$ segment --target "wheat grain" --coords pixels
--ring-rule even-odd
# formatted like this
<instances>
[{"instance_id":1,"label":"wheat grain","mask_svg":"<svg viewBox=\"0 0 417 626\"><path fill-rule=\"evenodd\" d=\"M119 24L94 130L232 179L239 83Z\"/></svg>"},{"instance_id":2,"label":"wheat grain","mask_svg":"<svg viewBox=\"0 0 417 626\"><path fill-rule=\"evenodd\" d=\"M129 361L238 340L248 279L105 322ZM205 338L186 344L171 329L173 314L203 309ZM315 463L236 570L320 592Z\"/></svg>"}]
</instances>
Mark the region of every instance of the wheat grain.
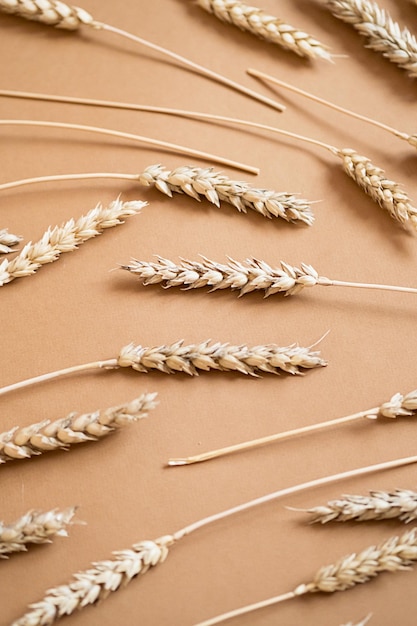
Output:
<instances>
[{"instance_id":1,"label":"wheat grain","mask_svg":"<svg viewBox=\"0 0 417 626\"><path fill-rule=\"evenodd\" d=\"M417 41L414 35L406 28L401 29L398 23L393 20L389 14L376 3L369 0L325 0L325 4L335 17L353 25L356 30L368 40L367 47L381 53L392 62L406 70L411 77L417 77Z\"/></svg>"},{"instance_id":2,"label":"wheat grain","mask_svg":"<svg viewBox=\"0 0 417 626\"><path fill-rule=\"evenodd\" d=\"M338 286L388 290L404 292L417 293L416 288L332 280L319 274L312 266L302 263L300 267L295 267L281 261L281 267L272 267L264 261L255 259L247 259L242 263L229 257L229 264L221 264L202 256L201 261L192 261L184 259L178 264L157 255L157 262L147 262L134 259L128 264L120 265L121 269L128 271L142 279L144 285L161 284L164 288L177 287L182 287L186 290L207 287L211 287L210 292L224 289L239 290L239 296L255 291L264 291L266 297L279 293L289 296L297 294L305 288L317 285L322 286Z\"/></svg>"},{"instance_id":3,"label":"wheat grain","mask_svg":"<svg viewBox=\"0 0 417 626\"><path fill-rule=\"evenodd\" d=\"M8 232L8 229L0 229L0 254L7 254L12 252L12 248L18 244L22 239L21 237Z\"/></svg>"},{"instance_id":4,"label":"wheat grain","mask_svg":"<svg viewBox=\"0 0 417 626\"><path fill-rule=\"evenodd\" d=\"M59 28L75 31L83 25L101 31L108 32L149 48L179 62L185 66L191 68L201 74L275 109L281 112L285 109L282 105L234 81L169 50L123 30L97 20L83 9L69 5L59 0L0 0L0 11L13 14L27 19L36 21Z\"/></svg>"},{"instance_id":5,"label":"wheat grain","mask_svg":"<svg viewBox=\"0 0 417 626\"><path fill-rule=\"evenodd\" d=\"M305 511L311 515L311 523L315 523L319 522L323 524L333 521L338 522L355 521L359 522L373 520L383 520L396 518L407 523L417 519L417 493L410 490L405 490L397 489L393 492L377 491L371 491L369 496L353 495L344 495L339 499L330 501L325 505L310 508Z\"/></svg>"},{"instance_id":6,"label":"wheat grain","mask_svg":"<svg viewBox=\"0 0 417 626\"><path fill-rule=\"evenodd\" d=\"M147 203L138 201L122 202L118 199L106 207L98 205L76 221L72 218L61 226L49 227L40 240L34 243L30 242L26 244L19 254L12 260L4 259L0 264L0 287L18 278L29 276L36 272L42 265L56 261L62 253L75 250L79 245L101 233L105 229L121 224L125 218L138 213Z\"/></svg>"},{"instance_id":7,"label":"wheat grain","mask_svg":"<svg viewBox=\"0 0 417 626\"><path fill-rule=\"evenodd\" d=\"M51 451L60 449L67 450L71 445L97 440L113 432L118 428L131 423L147 416L148 411L152 410L156 405L156 393L147 393L125 404L103 410L81 415L70 413L67 417L53 421L47 420L21 428L15 427L8 431L0 434L0 463L18 459L25 459Z\"/></svg>"},{"instance_id":8,"label":"wheat grain","mask_svg":"<svg viewBox=\"0 0 417 626\"><path fill-rule=\"evenodd\" d=\"M278 45L282 48L293 52L300 56L310 58L321 58L330 61L331 56L327 47L305 32L286 23L282 20L266 13L257 7L251 6L237 0L197 0L197 4L210 13L214 14L221 21L231 24L264 40Z\"/></svg>"},{"instance_id":9,"label":"wheat grain","mask_svg":"<svg viewBox=\"0 0 417 626\"><path fill-rule=\"evenodd\" d=\"M27 551L27 544L32 544L51 543L50 539L53 535L62 536L67 536L66 526L70 524L76 509L73 507L62 510L55 509L45 512L31 510L10 525L0 521L0 558L7 558L10 553Z\"/></svg>"}]
</instances>

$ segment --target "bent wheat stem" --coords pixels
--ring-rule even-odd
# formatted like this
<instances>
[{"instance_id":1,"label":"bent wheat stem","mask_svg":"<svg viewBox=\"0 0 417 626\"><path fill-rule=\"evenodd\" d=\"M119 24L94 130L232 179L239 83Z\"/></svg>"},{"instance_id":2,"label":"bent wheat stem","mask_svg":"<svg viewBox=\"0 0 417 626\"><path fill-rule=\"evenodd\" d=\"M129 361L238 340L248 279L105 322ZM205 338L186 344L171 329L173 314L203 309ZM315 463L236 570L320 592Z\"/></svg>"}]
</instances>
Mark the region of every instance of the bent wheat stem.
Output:
<instances>
[{"instance_id":1,"label":"bent wheat stem","mask_svg":"<svg viewBox=\"0 0 417 626\"><path fill-rule=\"evenodd\" d=\"M61 128L72 130L84 131L131 140L156 146L163 149L170 149L189 156L193 156L246 171L255 174L259 174L259 168L247 165L225 158L201 151L164 141L124 132L93 126L68 123L34 120L25 120L5 119L0 121L0 126L33 126L38 127Z\"/></svg>"},{"instance_id":2,"label":"bent wheat stem","mask_svg":"<svg viewBox=\"0 0 417 626\"><path fill-rule=\"evenodd\" d=\"M365 419L375 419L383 417L393 419L400 417L404 417L413 416L417 410L417 389L403 396L400 392L392 396L390 400L376 407L347 416L275 434L261 438L230 446L193 456L182 458L173 458L168 461L168 466L188 465L213 459L244 450L256 448L264 445L332 427Z\"/></svg>"}]
</instances>

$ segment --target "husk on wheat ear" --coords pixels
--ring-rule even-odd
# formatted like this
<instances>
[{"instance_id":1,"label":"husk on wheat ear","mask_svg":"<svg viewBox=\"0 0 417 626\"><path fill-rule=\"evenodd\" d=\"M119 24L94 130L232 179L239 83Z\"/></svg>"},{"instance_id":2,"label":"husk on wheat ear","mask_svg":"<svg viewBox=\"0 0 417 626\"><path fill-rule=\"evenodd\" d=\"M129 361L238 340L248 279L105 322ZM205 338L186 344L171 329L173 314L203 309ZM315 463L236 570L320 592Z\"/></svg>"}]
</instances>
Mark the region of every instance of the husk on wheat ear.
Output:
<instances>
[{"instance_id":1,"label":"husk on wheat ear","mask_svg":"<svg viewBox=\"0 0 417 626\"><path fill-rule=\"evenodd\" d=\"M84 414L71 413L66 417L53 421L47 420L24 427L15 427L6 432L0 434L0 464L15 460L26 459L56 450L67 450L74 445L91 441L96 441L112 433L117 429L143 418L156 406L156 393L146 393L127 403L106 409Z\"/></svg>"},{"instance_id":2,"label":"husk on wheat ear","mask_svg":"<svg viewBox=\"0 0 417 626\"><path fill-rule=\"evenodd\" d=\"M84 9L67 4L59 0L0 0L0 10L18 16L58 28L75 31L84 26L95 30L108 32L149 48L166 56L203 75L273 108L278 111L283 111L285 107L277 102L262 95L242 85L169 50L121 29L97 20Z\"/></svg>"},{"instance_id":3,"label":"husk on wheat ear","mask_svg":"<svg viewBox=\"0 0 417 626\"><path fill-rule=\"evenodd\" d=\"M13 251L13 247L22 241L22 237L9 233L8 229L0 229L0 254L7 254Z\"/></svg>"},{"instance_id":4,"label":"husk on wheat ear","mask_svg":"<svg viewBox=\"0 0 417 626\"><path fill-rule=\"evenodd\" d=\"M67 368L32 378L0 388L0 395L35 384L58 378L65 375L97 369L112 370L127 367L142 373L157 371L167 374L184 373L191 376L195 376L204 371L233 372L251 376L258 376L264 373L277 374L283 372L294 375L301 375L304 370L327 366L327 363L317 351L294 344L286 347L281 347L275 344L258 345L250 347L244 344L234 345L227 343L204 341L200 343L187 345L181 340L168 345L148 347L132 343L123 347L116 358L92 362Z\"/></svg>"},{"instance_id":5,"label":"husk on wheat ear","mask_svg":"<svg viewBox=\"0 0 417 626\"><path fill-rule=\"evenodd\" d=\"M206 526L236 514L289 495L322 485L357 476L401 466L417 462L417 457L408 457L361 468L314 480L272 493L199 520L182 528L174 533L163 536L153 541L146 540L135 544L128 549L113 552L113 558L93 563L90 569L76 573L72 582L49 589L42 600L29 605L29 610L22 616L13 622L10 626L48 626L60 618L104 599L112 592L116 591L138 576L167 559L169 548L194 532ZM295 597L292 592L287 597Z\"/></svg>"}]
</instances>

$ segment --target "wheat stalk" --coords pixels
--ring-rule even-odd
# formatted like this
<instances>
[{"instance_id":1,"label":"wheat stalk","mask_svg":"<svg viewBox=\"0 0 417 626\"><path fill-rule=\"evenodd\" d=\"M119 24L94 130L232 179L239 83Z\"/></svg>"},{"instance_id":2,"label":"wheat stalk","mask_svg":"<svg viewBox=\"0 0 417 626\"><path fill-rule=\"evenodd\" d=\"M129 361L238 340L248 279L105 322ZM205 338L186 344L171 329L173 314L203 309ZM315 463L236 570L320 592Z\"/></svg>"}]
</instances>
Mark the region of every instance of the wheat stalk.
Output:
<instances>
[{"instance_id":1,"label":"wheat stalk","mask_svg":"<svg viewBox=\"0 0 417 626\"><path fill-rule=\"evenodd\" d=\"M368 39L367 47L381 53L392 62L406 70L411 77L417 77L417 41L414 35L406 28L401 29L398 23L393 20L389 14L376 3L369 0L325 0L325 5L332 13L336 17L350 24L362 35Z\"/></svg>"},{"instance_id":2,"label":"wheat stalk","mask_svg":"<svg viewBox=\"0 0 417 626\"><path fill-rule=\"evenodd\" d=\"M8 558L8 554L26 551L28 544L34 544L51 543L50 537L54 535L61 536L67 536L66 526L71 523L76 509L77 508L73 507L62 510L55 509L45 512L31 510L10 525L0 521L0 558Z\"/></svg>"},{"instance_id":3,"label":"wheat stalk","mask_svg":"<svg viewBox=\"0 0 417 626\"><path fill-rule=\"evenodd\" d=\"M170 197L175 193L187 195L199 201L204 198L219 208L222 201L231 205L241 212L246 213L248 209L252 210L268 218L280 218L292 223L301 221L310 226L314 221L314 216L307 200L299 199L292 194L253 187L248 182L232 180L227 176L210 168L202 168L190 166L184 166L171 170L159 165L151 165L138 174L108 173L91 173L54 175L31 178L0 184L0 191L30 184L69 180L106 179L128 180L133 181L145 186L153 186L161 192Z\"/></svg>"},{"instance_id":4,"label":"wheat stalk","mask_svg":"<svg viewBox=\"0 0 417 626\"><path fill-rule=\"evenodd\" d=\"M51 451L68 449L72 445L100 439L113 432L117 429L147 416L148 412L156 406L156 393L147 393L127 403L114 407L85 414L70 413L67 417L53 421L47 420L21 428L15 427L8 431L0 434L0 463L20 459L25 459Z\"/></svg>"},{"instance_id":5,"label":"wheat stalk","mask_svg":"<svg viewBox=\"0 0 417 626\"><path fill-rule=\"evenodd\" d=\"M385 402L379 406L347 416L275 434L261 438L203 453L195 456L191 456L183 458L173 458L168 461L168 466L188 465L209 460L244 450L251 449L271 443L335 426L353 422L358 420L369 419L376 420L379 418L397 419L395 418L414 416L417 411L417 389L405 395L398 393L394 394L389 401Z\"/></svg>"},{"instance_id":6,"label":"wheat stalk","mask_svg":"<svg viewBox=\"0 0 417 626\"><path fill-rule=\"evenodd\" d=\"M275 101L255 92L250 89L169 50L123 30L96 20L84 9L65 4L59 0L0 0L0 10L12 14L59 28L70 30L77 30L83 25L97 30L109 32L149 48L179 62L183 65L196 71L200 74L214 80L279 111L283 111L285 107Z\"/></svg>"},{"instance_id":7,"label":"wheat stalk","mask_svg":"<svg viewBox=\"0 0 417 626\"><path fill-rule=\"evenodd\" d=\"M8 229L0 229L0 254L7 254L13 251L12 248L18 244L22 239L22 237L13 234L8 232Z\"/></svg>"},{"instance_id":8,"label":"wheat stalk","mask_svg":"<svg viewBox=\"0 0 417 626\"><path fill-rule=\"evenodd\" d=\"M68 374L97 369L117 369L123 367L130 367L138 372L147 373L154 370L167 374L180 373L196 376L202 371L216 370L226 372L239 372L246 375L257 376L261 373L277 374L283 372L294 375L302 375L302 370L326 366L327 362L320 357L320 353L304 347L293 344L287 347L280 347L275 344L259 345L252 347L245 345L231 345L227 343L212 343L208 340L197 344L184 345L182 340L172 344L153 347L146 347L132 343L123 347L116 358L88 363L67 368L32 378L1 388L0 395L38 383L55 379Z\"/></svg>"},{"instance_id":9,"label":"wheat stalk","mask_svg":"<svg viewBox=\"0 0 417 626\"><path fill-rule=\"evenodd\" d=\"M163 562L168 554L168 548L190 534L208 525L236 514L288 495L340 480L417 462L417 457L408 457L361 468L314 480L272 493L199 520L179 530L173 534L166 535L154 541L143 541L133 545L130 549L114 552L114 558L96 563L89 569L74 575L75 580L68 584L49 589L41 601L29 605L29 611L15 621L11 626L48 626L61 617L72 613L108 596L110 592L117 590L129 582L137 575L146 573L151 567ZM287 597L296 597L292 591Z\"/></svg>"},{"instance_id":10,"label":"wheat stalk","mask_svg":"<svg viewBox=\"0 0 417 626\"><path fill-rule=\"evenodd\" d=\"M118 199L106 207L99 205L77 220L71 219L61 226L49 227L40 240L34 243L30 242L26 244L19 254L12 260L4 259L0 264L0 287L18 278L29 276L36 272L42 265L56 261L62 253L75 250L79 245L101 233L103 230L123 223L124 218L138 213L147 203L138 201L122 202Z\"/></svg>"},{"instance_id":11,"label":"wheat stalk","mask_svg":"<svg viewBox=\"0 0 417 626\"><path fill-rule=\"evenodd\" d=\"M400 536L394 536L378 545L373 545L358 553L349 554L333 564L320 568L316 573L312 581L299 585L292 591L218 616L200 623L195 626L210 626L264 607L269 606L310 593L332 593L349 589L359 584L365 583L383 572L392 572L408 570L413 561L417 561L417 529L413 529Z\"/></svg>"},{"instance_id":12,"label":"wheat stalk","mask_svg":"<svg viewBox=\"0 0 417 626\"><path fill-rule=\"evenodd\" d=\"M413 293L417 293L416 288L366 283L358 283L335 280L322 276L310 265L302 263L298 268L282 261L280 267L272 267L264 261L256 259L247 259L242 263L229 257L229 263L222 264L202 256L200 261L194 261L183 259L178 264L157 255L157 262L147 262L134 259L128 264L121 265L121 268L137 276L142 280L144 285L161 284L164 288L181 287L187 290L196 288L211 287L210 292L226 289L239 290L239 296L255 291L264 291L266 297L279 293L289 296L297 294L307 287L320 286L338 286L388 290Z\"/></svg>"},{"instance_id":13,"label":"wheat stalk","mask_svg":"<svg viewBox=\"0 0 417 626\"><path fill-rule=\"evenodd\" d=\"M300 56L310 58L320 58L331 61L331 56L327 47L311 36L303 31L294 27L256 7L248 5L238 0L197 0L197 4L210 13L214 14L217 18L226 23L231 24L262 39L275 44L286 50L290 50Z\"/></svg>"},{"instance_id":14,"label":"wheat stalk","mask_svg":"<svg viewBox=\"0 0 417 626\"><path fill-rule=\"evenodd\" d=\"M274 77L251 68L246 71L250 75L261 79L265 81L270 82L313 101L321 104L346 115L365 122L384 130L401 139L406 141L415 148L417 148L417 135L402 132L388 125L371 118L342 107L290 84ZM15 92L11 92L12 98Z\"/></svg>"},{"instance_id":15,"label":"wheat stalk","mask_svg":"<svg viewBox=\"0 0 417 626\"><path fill-rule=\"evenodd\" d=\"M371 491L369 496L353 495L344 495L339 499L330 501L325 505L303 509L291 509L304 511L311 515L310 523L319 523L355 521L360 522L374 520L384 520L396 518L403 522L408 523L417 519L417 493L409 490L396 489L392 492L380 491Z\"/></svg>"}]
</instances>

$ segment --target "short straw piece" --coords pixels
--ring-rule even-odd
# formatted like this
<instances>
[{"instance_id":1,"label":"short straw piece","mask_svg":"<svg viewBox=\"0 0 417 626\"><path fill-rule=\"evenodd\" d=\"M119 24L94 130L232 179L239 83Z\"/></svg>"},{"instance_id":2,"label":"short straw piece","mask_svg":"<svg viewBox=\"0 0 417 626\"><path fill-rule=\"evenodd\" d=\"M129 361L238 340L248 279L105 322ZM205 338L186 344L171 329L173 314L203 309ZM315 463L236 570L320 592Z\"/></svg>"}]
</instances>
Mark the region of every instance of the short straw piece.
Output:
<instances>
[{"instance_id":1,"label":"short straw piece","mask_svg":"<svg viewBox=\"0 0 417 626\"><path fill-rule=\"evenodd\" d=\"M278 111L283 111L285 107L273 100L255 92L250 89L169 50L123 30L96 20L84 9L65 4L59 0L0 0L0 10L12 14L59 28L70 30L77 30L82 26L87 26L97 30L106 31L144 46L164 55L201 74L273 108Z\"/></svg>"},{"instance_id":2,"label":"short straw piece","mask_svg":"<svg viewBox=\"0 0 417 626\"><path fill-rule=\"evenodd\" d=\"M292 266L282 261L280 267L272 267L264 261L256 259L247 259L242 263L229 257L229 263L221 264L202 256L200 261L194 261L183 259L177 264L170 260L157 256L157 262L147 262L134 259L128 264L121 265L121 268L137 276L142 280L144 285L161 284L164 288L181 287L185 290L198 288L211 287L210 292L226 289L239 290L239 297L254 291L265 291L265 297L280 293L286 296L296 295L305 288L316 286L337 286L373 289L412 293L417 294L417 288L386 285L382 284L360 283L335 280L322 276L310 265L302 263L300 267Z\"/></svg>"},{"instance_id":3,"label":"short straw piece","mask_svg":"<svg viewBox=\"0 0 417 626\"><path fill-rule=\"evenodd\" d=\"M371 491L369 496L353 495L344 495L338 499L330 501L327 504L306 509L291 509L306 512L310 515L310 523L346 522L350 521L363 522L365 521L395 519L408 523L417 519L417 493L409 490L396 489L392 492L380 491Z\"/></svg>"},{"instance_id":4,"label":"short straw piece","mask_svg":"<svg viewBox=\"0 0 417 626\"><path fill-rule=\"evenodd\" d=\"M13 247L17 245L21 240L22 242L22 237L13 234L8 232L8 229L0 229L0 254L7 254L11 252Z\"/></svg>"},{"instance_id":5,"label":"short straw piece","mask_svg":"<svg viewBox=\"0 0 417 626\"><path fill-rule=\"evenodd\" d=\"M324 4L334 16L350 24L362 35L368 39L367 47L379 52L385 57L406 71L410 77L417 77L417 41L414 35L406 28L402 28L391 17L388 12L383 9L375 2L368 0L325 0Z\"/></svg>"},{"instance_id":6,"label":"short straw piece","mask_svg":"<svg viewBox=\"0 0 417 626\"><path fill-rule=\"evenodd\" d=\"M283 432L257 439L215 450L194 456L182 458L169 459L168 466L188 465L209 460L244 450L251 449L271 443L335 426L353 422L358 420L369 419L375 420L381 418L385 418L394 419L400 417L408 417L415 416L417 409L417 389L405 395L398 393L392 396L390 400L376 407L347 416Z\"/></svg>"},{"instance_id":7,"label":"short straw piece","mask_svg":"<svg viewBox=\"0 0 417 626\"><path fill-rule=\"evenodd\" d=\"M132 343L123 347L116 358L75 366L19 382L0 389L0 395L41 382L55 379L67 374L97 369L117 369L121 367L129 367L144 374L154 370L167 374L182 373L192 376L198 375L200 371L216 370L226 372L239 372L245 375L257 376L261 373L277 374L283 372L295 375L302 375L302 370L326 366L327 362L321 358L319 352L293 344L287 347L280 347L275 344L259 345L252 347L243 344L238 346L220 342L212 343L208 340L197 344L184 345L182 340L172 344L153 347L146 347Z\"/></svg>"},{"instance_id":8,"label":"short straw piece","mask_svg":"<svg viewBox=\"0 0 417 626\"><path fill-rule=\"evenodd\" d=\"M267 41L275 44L300 56L314 59L319 58L331 61L331 56L327 47L305 32L286 23L281 19L268 14L261 9L246 4L237 0L197 0L197 4L210 13L214 14L217 18L226 23L232 24L240 29Z\"/></svg>"},{"instance_id":9,"label":"short straw piece","mask_svg":"<svg viewBox=\"0 0 417 626\"><path fill-rule=\"evenodd\" d=\"M355 118L382 129L401 139L406 141L415 148L417 148L417 134L410 134L403 132L376 120L349 110L303 90L290 84L264 73L254 69L248 69L247 72L250 75L272 83L311 100L321 104L348 116Z\"/></svg>"},{"instance_id":10,"label":"short straw piece","mask_svg":"<svg viewBox=\"0 0 417 626\"><path fill-rule=\"evenodd\" d=\"M319 569L311 582L301 584L292 591L218 616L200 623L195 626L211 626L264 607L269 606L310 593L315 593L319 592L328 593L347 590L359 584L365 583L383 572L392 572L409 570L412 562L417 560L417 529L413 529L400 536L394 536L378 545L371 546L358 553L349 554L333 564L325 566Z\"/></svg>"},{"instance_id":11,"label":"short straw piece","mask_svg":"<svg viewBox=\"0 0 417 626\"><path fill-rule=\"evenodd\" d=\"M75 250L79 245L101 233L105 229L122 224L125 218L138 213L147 203L138 201L122 202L118 199L106 207L99 205L77 220L71 219L61 226L49 227L40 240L34 243L30 242L26 244L19 254L11 260L5 259L0 263L0 286L7 284L18 278L29 276L36 272L42 265L56 261L62 253Z\"/></svg>"},{"instance_id":12,"label":"short straw piece","mask_svg":"<svg viewBox=\"0 0 417 626\"><path fill-rule=\"evenodd\" d=\"M204 159L246 171L253 174L259 174L259 168L258 168L208 153L164 141L133 134L110 129L99 127L61 122L57 122L34 120L1 119L0 126L21 126L55 128L84 131L102 135L116 137L156 146L163 149L169 149L177 152L186 155Z\"/></svg>"},{"instance_id":13,"label":"short straw piece","mask_svg":"<svg viewBox=\"0 0 417 626\"><path fill-rule=\"evenodd\" d=\"M8 431L0 434L0 463L20 459L27 459L51 451L60 450L68 450L72 445L100 439L113 432L120 427L127 425L147 416L148 412L156 406L156 393L147 393L127 403L114 407L85 414L70 413L67 417L53 421L47 420L21 428L15 427Z\"/></svg>"},{"instance_id":14,"label":"short straw piece","mask_svg":"<svg viewBox=\"0 0 417 626\"><path fill-rule=\"evenodd\" d=\"M45 597L40 601L29 605L29 611L10 625L13 626L48 626L63 616L67 615L107 597L110 592L118 590L139 574L144 574L153 566L164 561L168 554L168 548L194 531L238 513L291 494L336 481L417 462L416 456L386 462L349 471L315 480L269 494L214 515L202 519L181 529L173 534L164 536L154 541L143 541L133 545L130 549L114 552L114 559L94 563L92 568L74 575L75 580L65 585L60 585L47 591ZM292 591L287 598L296 597Z\"/></svg>"},{"instance_id":15,"label":"short straw piece","mask_svg":"<svg viewBox=\"0 0 417 626\"><path fill-rule=\"evenodd\" d=\"M244 213L248 210L252 210L268 218L280 218L292 223L301 222L311 225L314 221L314 216L307 200L300 199L291 194L284 192L278 192L262 188L255 188L246 182L233 180L227 176L210 168L202 168L191 166L184 166L171 170L159 165L151 165L138 174L108 173L88 173L45 176L20 180L8 183L0 184L0 191L18 187L29 184L68 180L105 179L129 180L145 186L153 186L161 192L170 197L175 193L188 195L198 201L204 198L219 208L221 201L231 205L239 211Z\"/></svg>"},{"instance_id":16,"label":"short straw piece","mask_svg":"<svg viewBox=\"0 0 417 626\"><path fill-rule=\"evenodd\" d=\"M67 536L66 526L70 524L75 513L76 508L73 507L62 510L55 509L45 512L32 510L11 524L6 524L0 521L0 558L7 558L10 553L27 551L27 544L34 544L51 543L50 537L55 536Z\"/></svg>"}]
</instances>

